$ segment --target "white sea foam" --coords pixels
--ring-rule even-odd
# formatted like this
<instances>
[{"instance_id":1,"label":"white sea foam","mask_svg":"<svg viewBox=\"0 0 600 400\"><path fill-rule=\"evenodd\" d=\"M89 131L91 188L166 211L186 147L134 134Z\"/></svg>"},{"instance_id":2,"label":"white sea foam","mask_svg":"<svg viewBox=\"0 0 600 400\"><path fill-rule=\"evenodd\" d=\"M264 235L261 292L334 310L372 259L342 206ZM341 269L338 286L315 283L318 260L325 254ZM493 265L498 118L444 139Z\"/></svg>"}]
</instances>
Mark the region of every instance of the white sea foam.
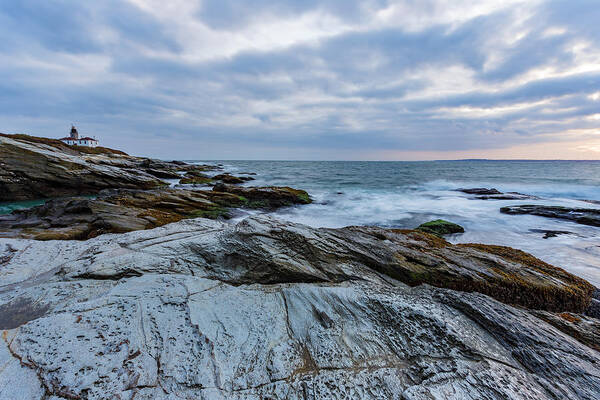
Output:
<instances>
[{"instance_id":1,"label":"white sea foam","mask_svg":"<svg viewBox=\"0 0 600 400\"><path fill-rule=\"evenodd\" d=\"M306 206L285 209L278 212L278 217L291 221L318 227L340 227L350 225L374 225L404 228L413 228L424 222L434 219L442 218L462 225L467 232L448 238L453 243L466 243L471 242L504 245L522 249L554 265L562 267L600 286L600 229L571 222L527 215L508 215L500 213L500 207L516 203L513 201L475 200L457 192L445 191L424 191L418 192L383 193L379 192L350 191L341 195L320 193L315 196L316 203ZM542 230L567 231L573 233L545 239ZM527 200L528 204L544 204L553 205L557 203L557 199ZM559 201L561 205L583 206L590 205L579 201L563 199Z\"/></svg>"},{"instance_id":2,"label":"white sea foam","mask_svg":"<svg viewBox=\"0 0 600 400\"><path fill-rule=\"evenodd\" d=\"M528 215L508 215L500 213L501 206L520 204L539 204L589 208L600 208L581 199L600 200L600 163L588 162L453 162L424 163L280 162L252 162L224 161L225 169L234 173L242 171L257 172L256 180L246 185L288 185L307 190L315 201L311 205L283 209L276 213L280 218L317 227L341 227L351 225L376 225L388 227L413 228L428 220L443 218L462 225L467 232L447 238L453 243L475 242L510 246L524 250L554 265L562 267L600 286L600 228L582 225L567 221ZM518 192L540 197L540 200L478 200L455 189L474 187L495 188L503 192ZM543 230L567 231L572 233L544 239Z\"/></svg>"}]
</instances>

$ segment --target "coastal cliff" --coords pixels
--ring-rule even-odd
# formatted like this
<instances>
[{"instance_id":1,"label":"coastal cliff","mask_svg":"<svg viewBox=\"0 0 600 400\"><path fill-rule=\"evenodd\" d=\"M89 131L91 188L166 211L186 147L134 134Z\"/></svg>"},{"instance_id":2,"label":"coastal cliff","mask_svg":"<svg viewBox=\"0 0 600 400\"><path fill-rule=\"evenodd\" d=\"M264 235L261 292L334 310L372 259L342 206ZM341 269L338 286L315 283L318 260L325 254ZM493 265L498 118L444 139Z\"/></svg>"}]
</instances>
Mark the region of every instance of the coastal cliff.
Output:
<instances>
[{"instance_id":1,"label":"coastal cliff","mask_svg":"<svg viewBox=\"0 0 600 400\"><path fill-rule=\"evenodd\" d=\"M147 189L162 187L168 184L160 179L170 178L177 179L181 177L180 172L195 170L203 170L209 167L193 166L178 162L170 162L130 156L120 151L102 148L91 148L68 146L60 141L23 135L0 135L0 202L16 201L58 197L63 196L91 195L108 188Z\"/></svg>"}]
</instances>

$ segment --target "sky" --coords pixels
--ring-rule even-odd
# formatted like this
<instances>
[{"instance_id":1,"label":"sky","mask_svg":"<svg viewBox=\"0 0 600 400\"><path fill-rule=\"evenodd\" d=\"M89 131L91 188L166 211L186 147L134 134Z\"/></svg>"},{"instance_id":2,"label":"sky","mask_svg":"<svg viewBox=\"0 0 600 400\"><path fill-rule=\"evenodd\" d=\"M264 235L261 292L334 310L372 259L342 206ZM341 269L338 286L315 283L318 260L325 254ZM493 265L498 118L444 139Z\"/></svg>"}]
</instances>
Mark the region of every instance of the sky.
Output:
<instances>
[{"instance_id":1,"label":"sky","mask_svg":"<svg viewBox=\"0 0 600 400\"><path fill-rule=\"evenodd\" d=\"M197 159L390 160L456 159L463 158L600 159L600 4L598 0L362 0L114 0L92 1L66 0L0 1L0 132L60 138L67 134L73 122L82 134L96 136L104 146L122 149L132 154L163 158Z\"/></svg>"}]
</instances>

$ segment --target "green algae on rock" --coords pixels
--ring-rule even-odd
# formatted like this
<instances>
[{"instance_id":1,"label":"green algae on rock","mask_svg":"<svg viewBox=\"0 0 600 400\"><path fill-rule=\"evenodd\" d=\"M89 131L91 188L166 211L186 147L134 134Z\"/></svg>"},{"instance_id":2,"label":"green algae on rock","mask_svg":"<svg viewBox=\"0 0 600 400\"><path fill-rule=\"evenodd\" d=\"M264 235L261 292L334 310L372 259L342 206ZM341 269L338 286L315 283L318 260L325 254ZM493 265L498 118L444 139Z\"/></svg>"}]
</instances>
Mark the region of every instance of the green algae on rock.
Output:
<instances>
[{"instance_id":1,"label":"green algae on rock","mask_svg":"<svg viewBox=\"0 0 600 400\"><path fill-rule=\"evenodd\" d=\"M446 234L464 233L464 228L457 224L440 219L422 224L415 229L422 231L434 234L439 236L448 235Z\"/></svg>"},{"instance_id":2,"label":"green algae on rock","mask_svg":"<svg viewBox=\"0 0 600 400\"><path fill-rule=\"evenodd\" d=\"M212 179L207 176L187 175L180 179L179 184L208 184L212 182Z\"/></svg>"},{"instance_id":3,"label":"green algae on rock","mask_svg":"<svg viewBox=\"0 0 600 400\"><path fill-rule=\"evenodd\" d=\"M394 230L371 227L351 227L349 229L376 237L378 241L368 240L369 248L364 249L364 259L373 269L412 286L428 284L433 286L468 292L480 292L508 304L556 312L568 311L581 313L589 307L595 287L585 280L544 262L525 252L507 247L476 244L462 244L454 245L435 235L415 230ZM357 241L361 236L354 236L346 239Z\"/></svg>"}]
</instances>

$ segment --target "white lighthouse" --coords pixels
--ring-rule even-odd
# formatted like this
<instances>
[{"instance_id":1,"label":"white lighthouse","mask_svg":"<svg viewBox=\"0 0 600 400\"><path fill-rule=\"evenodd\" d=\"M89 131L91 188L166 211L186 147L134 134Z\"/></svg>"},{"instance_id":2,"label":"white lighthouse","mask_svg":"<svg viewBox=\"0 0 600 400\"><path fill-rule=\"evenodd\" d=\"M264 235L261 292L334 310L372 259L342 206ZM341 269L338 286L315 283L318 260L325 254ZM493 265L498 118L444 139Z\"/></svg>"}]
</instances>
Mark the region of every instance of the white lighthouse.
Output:
<instances>
[{"instance_id":1,"label":"white lighthouse","mask_svg":"<svg viewBox=\"0 0 600 400\"><path fill-rule=\"evenodd\" d=\"M69 145L81 146L92 147L96 147L99 143L97 139L90 137L79 137L79 134L75 126L72 126L69 137L61 138L60 140Z\"/></svg>"}]
</instances>

